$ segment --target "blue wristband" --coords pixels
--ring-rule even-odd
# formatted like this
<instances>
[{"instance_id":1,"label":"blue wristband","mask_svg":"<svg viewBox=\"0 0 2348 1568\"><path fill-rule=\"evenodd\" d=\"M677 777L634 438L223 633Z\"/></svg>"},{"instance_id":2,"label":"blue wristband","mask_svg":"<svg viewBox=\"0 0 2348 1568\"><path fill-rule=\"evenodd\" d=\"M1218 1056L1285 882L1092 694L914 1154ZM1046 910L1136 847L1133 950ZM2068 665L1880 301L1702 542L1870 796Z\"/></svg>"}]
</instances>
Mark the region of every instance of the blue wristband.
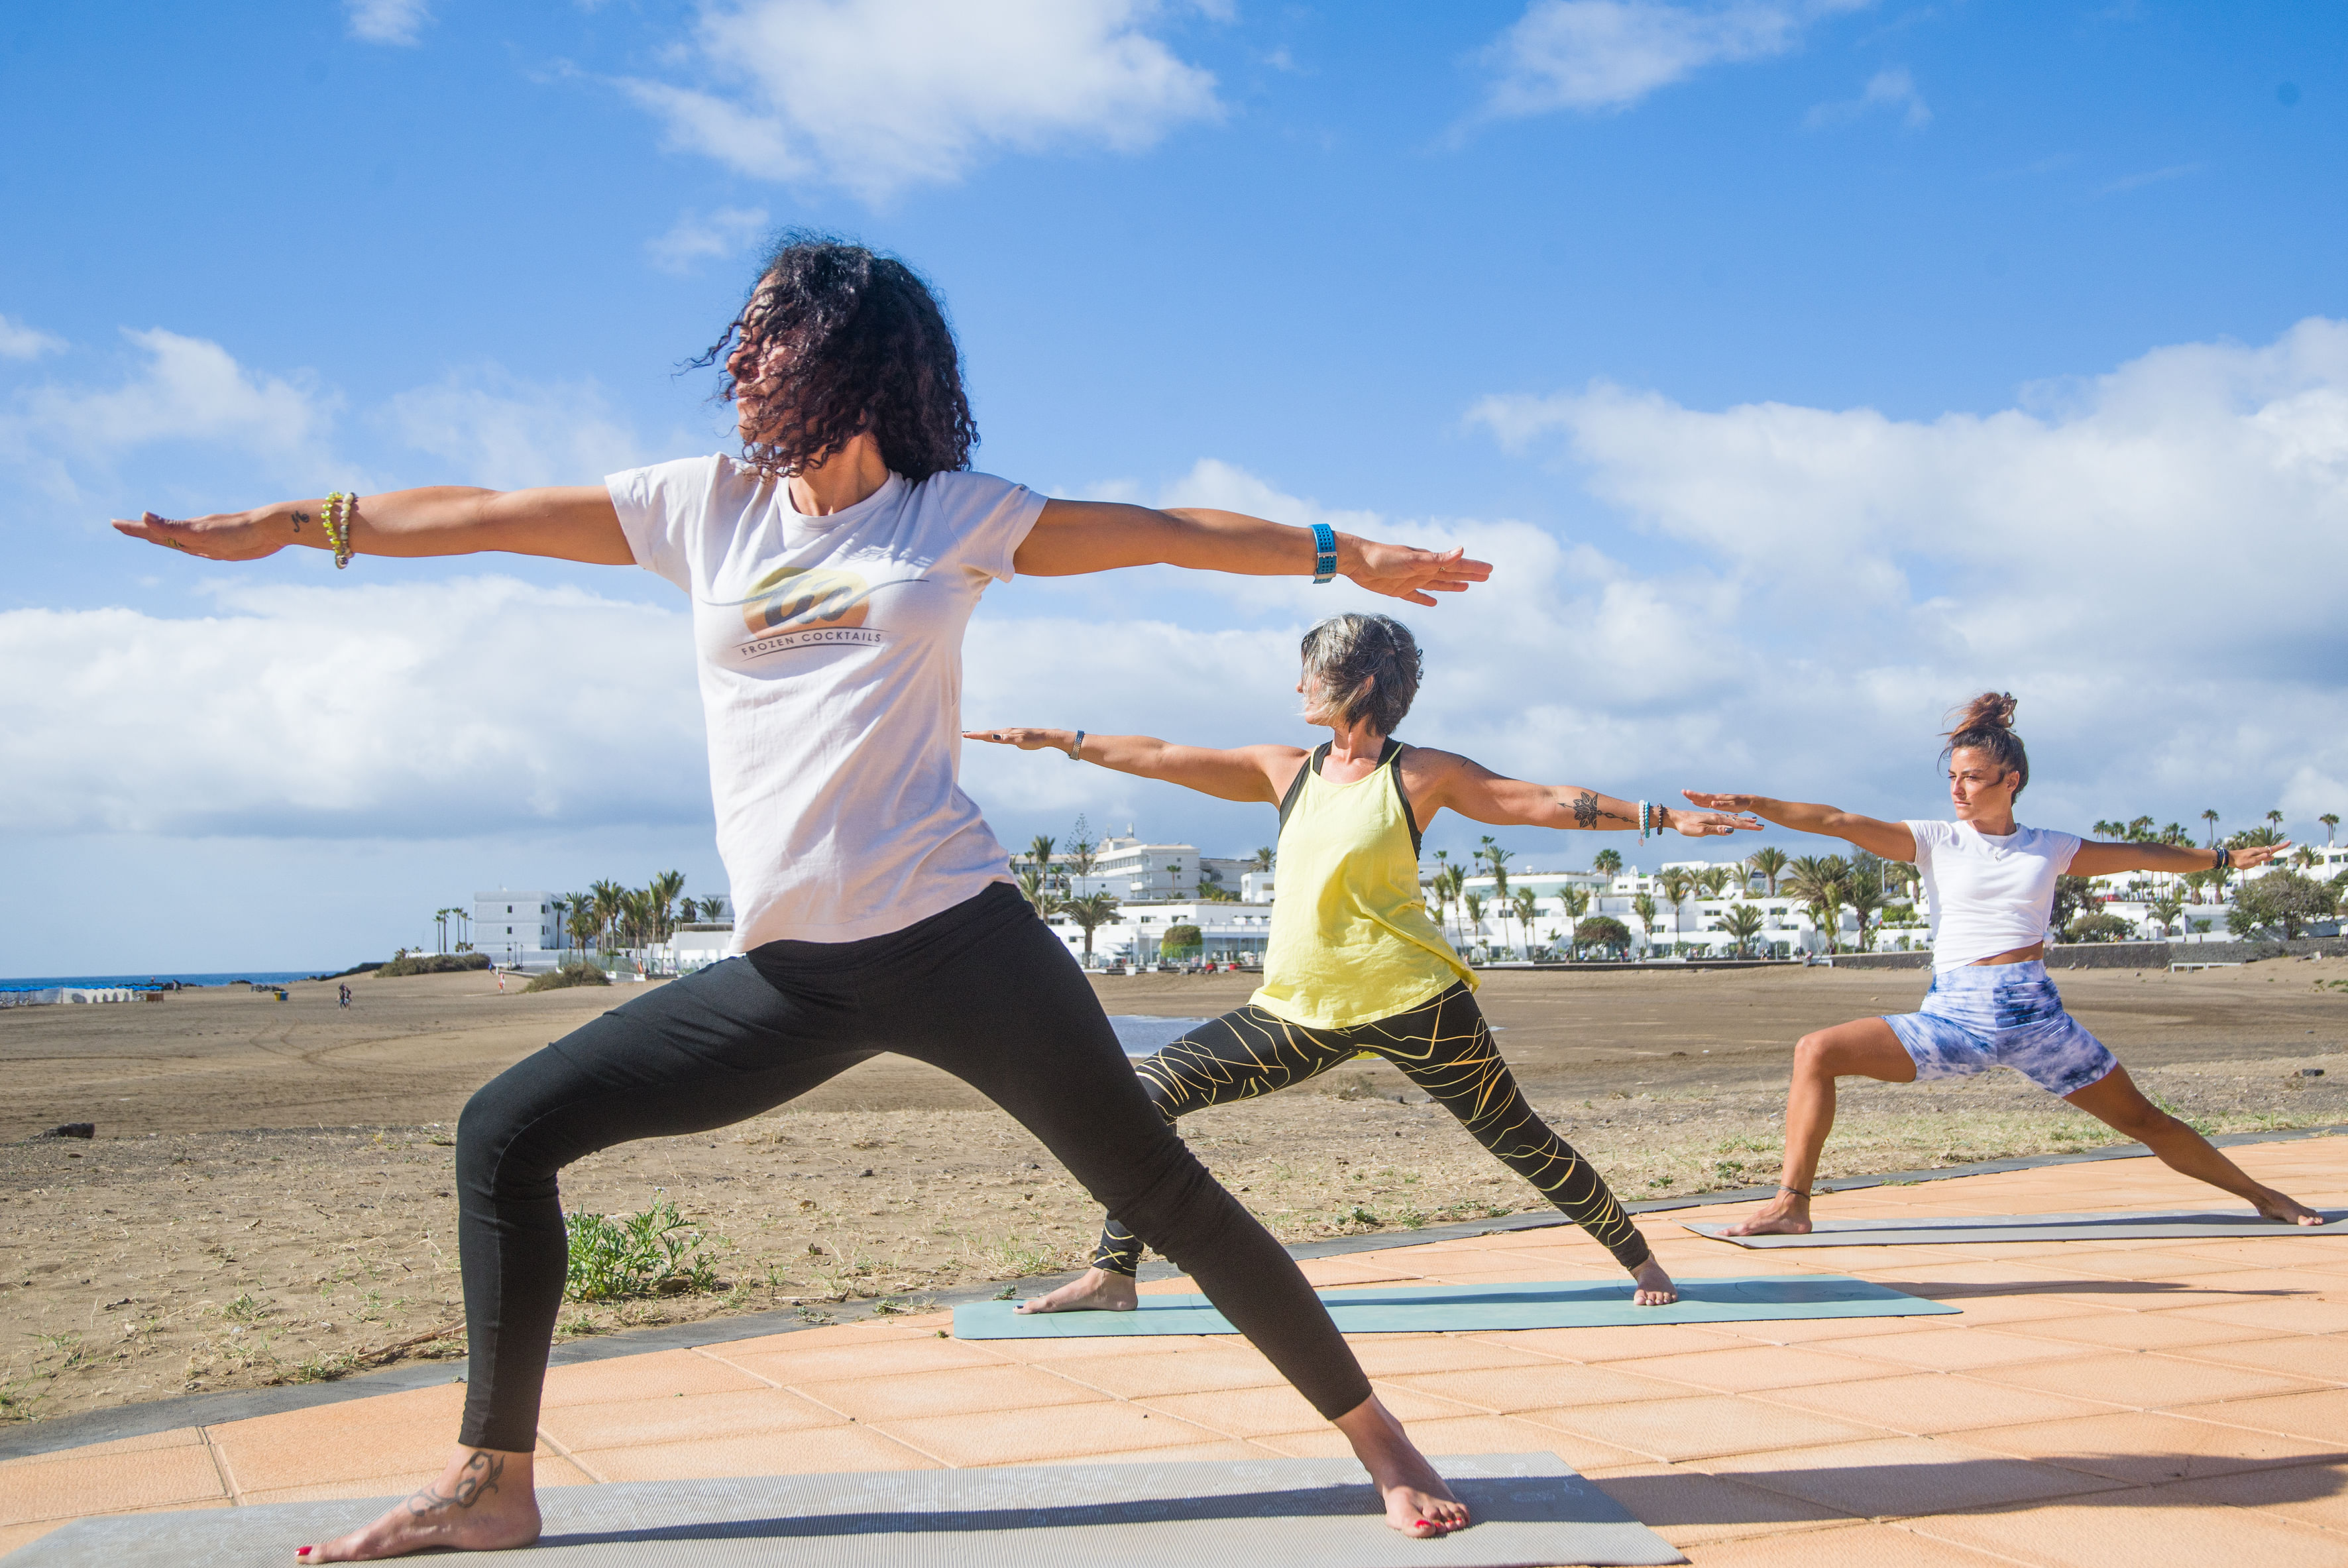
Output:
<instances>
[{"instance_id":1,"label":"blue wristband","mask_svg":"<svg viewBox=\"0 0 2348 1568\"><path fill-rule=\"evenodd\" d=\"M1335 576L1337 565L1337 547L1334 529L1328 524L1316 522L1310 525L1315 542L1314 583L1326 583Z\"/></svg>"}]
</instances>

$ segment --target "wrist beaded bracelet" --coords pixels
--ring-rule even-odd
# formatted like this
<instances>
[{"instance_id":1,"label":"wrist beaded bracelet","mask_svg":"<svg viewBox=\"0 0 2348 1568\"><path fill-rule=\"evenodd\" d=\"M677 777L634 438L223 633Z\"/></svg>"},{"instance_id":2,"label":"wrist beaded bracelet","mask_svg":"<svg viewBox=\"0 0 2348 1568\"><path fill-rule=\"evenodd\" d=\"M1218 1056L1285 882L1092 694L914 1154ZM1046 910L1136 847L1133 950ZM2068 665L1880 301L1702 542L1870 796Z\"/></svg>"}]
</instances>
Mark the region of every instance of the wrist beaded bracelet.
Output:
<instances>
[{"instance_id":1,"label":"wrist beaded bracelet","mask_svg":"<svg viewBox=\"0 0 2348 1568\"><path fill-rule=\"evenodd\" d=\"M356 497L355 492L334 491L328 495L322 519L338 571L346 568L355 552L351 543L350 522L355 520Z\"/></svg>"},{"instance_id":2,"label":"wrist beaded bracelet","mask_svg":"<svg viewBox=\"0 0 2348 1568\"><path fill-rule=\"evenodd\" d=\"M1650 804L1643 799L1638 802L1638 827L1641 843L1647 841L1650 830Z\"/></svg>"}]
</instances>

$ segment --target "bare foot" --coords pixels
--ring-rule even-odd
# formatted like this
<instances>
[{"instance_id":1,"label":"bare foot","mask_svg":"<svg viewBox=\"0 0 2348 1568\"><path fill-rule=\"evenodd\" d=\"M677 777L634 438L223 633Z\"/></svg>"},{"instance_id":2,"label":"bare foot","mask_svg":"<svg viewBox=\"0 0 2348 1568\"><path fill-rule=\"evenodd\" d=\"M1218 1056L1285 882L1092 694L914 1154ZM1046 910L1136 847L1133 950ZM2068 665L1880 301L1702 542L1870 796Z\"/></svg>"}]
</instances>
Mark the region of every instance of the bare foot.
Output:
<instances>
[{"instance_id":1,"label":"bare foot","mask_svg":"<svg viewBox=\"0 0 2348 1568\"><path fill-rule=\"evenodd\" d=\"M1389 1526L1413 1537L1439 1536L1468 1525L1469 1514L1396 1420L1375 1395L1334 1422L1346 1437L1383 1499Z\"/></svg>"},{"instance_id":2,"label":"bare foot","mask_svg":"<svg viewBox=\"0 0 2348 1568\"><path fill-rule=\"evenodd\" d=\"M1020 1302L1014 1310L1019 1315L1070 1311L1097 1310L1129 1312L1137 1308L1138 1297L1135 1278L1092 1267L1083 1276L1044 1295Z\"/></svg>"},{"instance_id":3,"label":"bare foot","mask_svg":"<svg viewBox=\"0 0 2348 1568\"><path fill-rule=\"evenodd\" d=\"M1729 1236L1772 1234L1807 1234L1812 1230L1808 1197L1782 1189L1779 1195L1743 1222L1725 1228L1723 1234Z\"/></svg>"},{"instance_id":4,"label":"bare foot","mask_svg":"<svg viewBox=\"0 0 2348 1568\"><path fill-rule=\"evenodd\" d=\"M2262 1196L2253 1200L2258 1212L2265 1218L2281 1222L2308 1226L2319 1226L2325 1223L2322 1216L2306 1208L2289 1197L2272 1189L2264 1189Z\"/></svg>"},{"instance_id":5,"label":"bare foot","mask_svg":"<svg viewBox=\"0 0 2348 1568\"><path fill-rule=\"evenodd\" d=\"M1652 1256L1634 1272L1634 1304L1642 1306L1670 1305L1680 1299L1675 1284L1658 1263Z\"/></svg>"},{"instance_id":6,"label":"bare foot","mask_svg":"<svg viewBox=\"0 0 2348 1568\"><path fill-rule=\"evenodd\" d=\"M461 1448L439 1478L364 1528L326 1543L297 1548L297 1563L304 1564L366 1561L394 1557L428 1549L488 1550L525 1546L538 1540L542 1525L534 1495L532 1454Z\"/></svg>"}]
</instances>

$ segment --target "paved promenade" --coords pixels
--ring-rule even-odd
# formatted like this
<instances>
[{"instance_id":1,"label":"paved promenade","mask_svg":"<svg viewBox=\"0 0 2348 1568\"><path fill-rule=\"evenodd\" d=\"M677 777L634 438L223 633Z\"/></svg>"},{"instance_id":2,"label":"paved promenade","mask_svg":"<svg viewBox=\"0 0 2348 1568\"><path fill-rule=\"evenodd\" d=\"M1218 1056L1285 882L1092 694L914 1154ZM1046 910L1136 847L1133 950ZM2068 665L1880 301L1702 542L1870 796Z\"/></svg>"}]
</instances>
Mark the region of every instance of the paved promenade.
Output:
<instances>
[{"instance_id":1,"label":"paved promenade","mask_svg":"<svg viewBox=\"0 0 2348 1568\"><path fill-rule=\"evenodd\" d=\"M1962 1316L1365 1336L1354 1341L1384 1398L1431 1452L1556 1452L1703 1565L2136 1567L2166 1563L2348 1563L2348 1233L2198 1242L2050 1243L1749 1252L1692 1236L1676 1223L1742 1212L1730 1205L1644 1217L1660 1256L1677 1275L1849 1273L1962 1307ZM553 1371L540 1435L541 1485L877 1469L1344 1454L1344 1445L1243 1342L1225 1337L958 1343L940 1312L607 1359ZM0 1552L86 1515L405 1493L439 1470L464 1391L453 1383L0 1462ZM1831 1218L2196 1207L2217 1196L2137 1159L2049 1167L1836 1195L1819 1206ZM1559 1227L1321 1258L1304 1265L1322 1286L1620 1277L1580 1232ZM2348 1204L2348 1138L2320 1138L2230 1149L2254 1174L2319 1207Z\"/></svg>"}]
</instances>

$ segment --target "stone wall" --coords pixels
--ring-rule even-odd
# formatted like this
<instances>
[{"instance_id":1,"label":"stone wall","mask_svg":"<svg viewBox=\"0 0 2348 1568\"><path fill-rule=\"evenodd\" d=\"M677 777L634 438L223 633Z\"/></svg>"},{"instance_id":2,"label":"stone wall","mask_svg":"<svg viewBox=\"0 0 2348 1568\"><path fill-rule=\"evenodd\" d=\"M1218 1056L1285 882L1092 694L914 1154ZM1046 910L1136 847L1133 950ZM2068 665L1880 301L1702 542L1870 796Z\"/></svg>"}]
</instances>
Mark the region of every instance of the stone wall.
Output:
<instances>
[{"instance_id":1,"label":"stone wall","mask_svg":"<svg viewBox=\"0 0 2348 1568\"><path fill-rule=\"evenodd\" d=\"M2243 963L2275 957L2316 954L2348 956L2348 938L2306 938L2287 942L2061 944L2048 949L2045 963L2050 971L2089 968L2165 969L2172 963ZM1840 968L1903 969L1928 967L1932 957L1929 953L1838 954L1831 962Z\"/></svg>"}]
</instances>

